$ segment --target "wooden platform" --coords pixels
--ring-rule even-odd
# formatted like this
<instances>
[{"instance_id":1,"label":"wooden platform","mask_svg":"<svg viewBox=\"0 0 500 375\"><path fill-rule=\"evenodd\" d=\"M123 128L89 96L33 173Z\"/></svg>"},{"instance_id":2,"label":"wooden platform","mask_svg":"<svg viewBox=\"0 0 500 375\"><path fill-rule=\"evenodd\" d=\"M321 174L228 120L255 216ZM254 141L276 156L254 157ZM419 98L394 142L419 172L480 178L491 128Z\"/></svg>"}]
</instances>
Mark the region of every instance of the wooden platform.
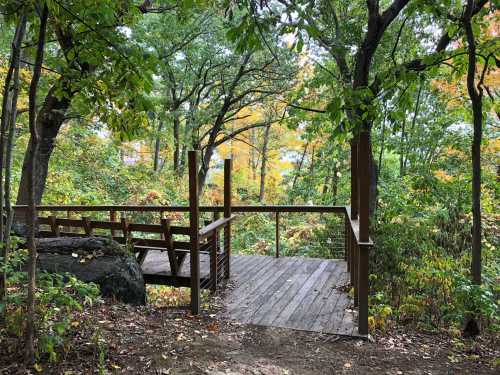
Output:
<instances>
[{"instance_id":1,"label":"wooden platform","mask_svg":"<svg viewBox=\"0 0 500 375\"><path fill-rule=\"evenodd\" d=\"M317 332L347 335L358 335L352 308L353 302L343 288L348 282L348 275L346 271L346 262L342 261L294 257L234 256L232 264L232 287L227 291L225 317L239 322L265 326L280 327Z\"/></svg>"},{"instance_id":2,"label":"wooden platform","mask_svg":"<svg viewBox=\"0 0 500 375\"><path fill-rule=\"evenodd\" d=\"M223 293L225 297L225 307L221 317L243 323L334 334L358 336L356 321L353 310L353 302L345 290L348 280L347 266L345 261L294 257L242 256L232 256L231 282ZM143 268L147 278L152 279L155 275L166 277L170 274L166 254L151 252L144 263ZM201 265L202 278L208 274L208 259L202 258ZM180 272L188 281L189 273L189 263L187 261Z\"/></svg>"},{"instance_id":3,"label":"wooden platform","mask_svg":"<svg viewBox=\"0 0 500 375\"><path fill-rule=\"evenodd\" d=\"M175 278L172 275L167 253L158 251L149 251L142 265L142 269L144 277L146 283L155 284L160 284L190 287L190 262L189 255L186 257L179 271L179 276ZM200 276L203 284L203 280L208 279L210 266L208 254L200 254Z\"/></svg>"}]
</instances>

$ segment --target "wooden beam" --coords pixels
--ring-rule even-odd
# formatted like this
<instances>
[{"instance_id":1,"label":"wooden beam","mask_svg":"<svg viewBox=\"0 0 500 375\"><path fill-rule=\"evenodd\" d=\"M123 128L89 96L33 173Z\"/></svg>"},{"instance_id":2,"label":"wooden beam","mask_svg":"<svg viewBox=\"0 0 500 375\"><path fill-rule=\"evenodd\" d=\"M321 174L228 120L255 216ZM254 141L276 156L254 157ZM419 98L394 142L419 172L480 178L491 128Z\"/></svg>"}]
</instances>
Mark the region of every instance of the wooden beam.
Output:
<instances>
[{"instance_id":1,"label":"wooden beam","mask_svg":"<svg viewBox=\"0 0 500 375\"><path fill-rule=\"evenodd\" d=\"M351 141L351 176L350 180L351 184L351 199L350 216L354 219L356 219L358 215L358 139L356 135Z\"/></svg>"},{"instance_id":2,"label":"wooden beam","mask_svg":"<svg viewBox=\"0 0 500 375\"><path fill-rule=\"evenodd\" d=\"M279 258L280 254L280 227L279 229L280 223L280 217L279 212L276 212L275 215L275 257L278 258Z\"/></svg>"},{"instance_id":3,"label":"wooden beam","mask_svg":"<svg viewBox=\"0 0 500 375\"><path fill-rule=\"evenodd\" d=\"M191 313L195 315L199 314L200 310L200 265L199 242L199 208L198 185L198 151L188 151L188 158L189 180L189 211L190 233L190 270L191 302Z\"/></svg>"},{"instance_id":4,"label":"wooden beam","mask_svg":"<svg viewBox=\"0 0 500 375\"><path fill-rule=\"evenodd\" d=\"M368 281L369 275L369 254L370 246L364 245L360 245L358 248L358 314L358 330L359 334L368 334L368 330L369 290L369 285Z\"/></svg>"},{"instance_id":5,"label":"wooden beam","mask_svg":"<svg viewBox=\"0 0 500 375\"><path fill-rule=\"evenodd\" d=\"M232 215L232 188L231 183L232 163L232 159L225 159L224 164L224 217L229 219ZM231 250L231 222L228 222L224 229L224 242L225 246L224 251L224 256L225 262L224 267L225 271L224 273L227 280L230 276Z\"/></svg>"},{"instance_id":6,"label":"wooden beam","mask_svg":"<svg viewBox=\"0 0 500 375\"><path fill-rule=\"evenodd\" d=\"M371 160L370 143L370 135L368 131L362 131L360 135L358 153L358 166L359 212L359 238L360 242L369 242L369 219L370 197L371 170L370 165Z\"/></svg>"}]
</instances>

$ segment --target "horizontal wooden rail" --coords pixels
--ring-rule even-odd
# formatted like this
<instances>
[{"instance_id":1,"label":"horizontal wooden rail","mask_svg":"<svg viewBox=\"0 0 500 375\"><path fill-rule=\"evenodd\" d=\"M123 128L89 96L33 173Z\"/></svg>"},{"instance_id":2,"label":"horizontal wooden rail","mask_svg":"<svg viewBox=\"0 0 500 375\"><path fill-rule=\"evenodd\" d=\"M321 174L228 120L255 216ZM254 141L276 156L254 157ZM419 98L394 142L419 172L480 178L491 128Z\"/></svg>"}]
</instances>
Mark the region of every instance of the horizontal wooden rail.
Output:
<instances>
[{"instance_id":1,"label":"horizontal wooden rail","mask_svg":"<svg viewBox=\"0 0 500 375\"><path fill-rule=\"evenodd\" d=\"M208 245L212 245L214 254L217 255L218 233L220 228L228 229L234 217L231 213L274 213L276 217L276 256L279 256L279 213L333 213L345 215L345 256L351 278L351 284L354 289L354 302L358 309L358 332L364 334L368 333L369 251L374 246L371 238L366 241L360 241L360 227L358 218L352 218L350 206L298 205L241 205L231 206L230 212L225 212L224 206L199 206L199 212L213 212L215 217L222 212L226 217L217 219L197 232L196 240L210 238ZM153 205L149 206L137 205L98 205L94 206L76 205L37 205L38 211L46 211L53 212L60 211L68 213L68 219L58 219L58 224L65 225L69 227L80 222L70 218L70 213L81 212L109 212L114 222L117 212L155 212L163 214L169 212L189 212L189 206L169 206ZM165 246L165 240L132 238L137 247L161 247ZM230 250L229 233L225 233L224 247L226 255L225 274L229 276L229 258ZM121 230L121 222L111 223L96 221L94 227L106 229ZM132 224L132 230L160 231L160 226L153 224ZM192 253L192 246L190 242L174 241L172 245L179 251L186 251ZM172 234L178 234L191 235L190 228L170 226ZM215 272L217 266L216 262L217 258L214 255L211 265L211 273ZM41 223L54 226L50 218L42 218ZM13 210L22 211L26 210L27 206L15 205ZM125 238L113 236L113 238L119 242L125 241ZM216 288L217 282L212 278L212 287ZM198 251L205 251L202 248L198 246ZM61 235L67 234L61 231Z\"/></svg>"},{"instance_id":2,"label":"horizontal wooden rail","mask_svg":"<svg viewBox=\"0 0 500 375\"><path fill-rule=\"evenodd\" d=\"M189 206L165 206L157 205L153 206L131 205L94 205L90 206L80 205L37 205L38 211L61 211L84 212L117 211L115 212L189 212ZM301 213L305 212L316 213L345 213L346 206L301 205L237 205L232 207L232 212L250 213L263 212L268 212L272 213L279 212L290 212ZM200 206L200 211L205 212L224 212L224 206ZM14 205L14 210L22 211L28 208L26 205Z\"/></svg>"},{"instance_id":3,"label":"horizontal wooden rail","mask_svg":"<svg viewBox=\"0 0 500 375\"><path fill-rule=\"evenodd\" d=\"M215 221L206 226L199 231L199 235L201 241L202 240L210 236L214 231L224 227L235 218L235 215L233 215L227 218L222 218Z\"/></svg>"},{"instance_id":4,"label":"horizontal wooden rail","mask_svg":"<svg viewBox=\"0 0 500 375\"><path fill-rule=\"evenodd\" d=\"M346 208L345 212L347 216L351 229L355 238L357 244L360 245L368 246L370 247L374 245L374 244L371 238L367 241L360 241L359 230L359 220L355 219L352 218L351 213L350 206L346 206Z\"/></svg>"}]
</instances>

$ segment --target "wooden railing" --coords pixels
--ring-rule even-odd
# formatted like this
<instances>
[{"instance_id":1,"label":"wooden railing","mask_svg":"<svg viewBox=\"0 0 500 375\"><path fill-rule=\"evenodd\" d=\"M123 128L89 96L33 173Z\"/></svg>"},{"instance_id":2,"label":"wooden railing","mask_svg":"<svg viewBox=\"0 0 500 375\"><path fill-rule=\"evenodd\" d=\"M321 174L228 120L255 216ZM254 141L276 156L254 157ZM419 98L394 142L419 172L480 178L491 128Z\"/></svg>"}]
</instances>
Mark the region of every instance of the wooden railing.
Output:
<instances>
[{"instance_id":1,"label":"wooden railing","mask_svg":"<svg viewBox=\"0 0 500 375\"><path fill-rule=\"evenodd\" d=\"M262 213L275 214L275 256L280 257L280 216L284 213L322 213L343 215L345 220L344 239L344 255L350 275L350 282L354 290L354 302L359 311L358 321L359 333L364 334L368 333L368 301L369 251L373 245L373 241L361 241L359 231L359 221L351 218L350 206L291 205L228 205L226 206L198 206L198 212L210 212L214 214L213 222L209 223L203 228L197 231L197 243L207 238L213 252L210 258L210 275L219 275L223 266L225 276L229 278L230 270L230 262L219 259L215 254L219 245L221 231L224 231L224 252L229 255L231 251L231 243L230 226L235 214ZM65 212L67 217L72 217L75 213L96 212L107 212L111 221L115 221L118 212L123 216L128 212L149 212L158 214L158 221L168 213L190 212L190 206L158 206L120 205L99 205L95 206L75 205L39 205L37 211ZM217 288L218 277L210 281L210 288L214 290ZM15 210L24 210L27 206L15 206ZM186 235L191 232L186 228ZM219 219L221 213L225 215ZM71 224L71 220L66 223Z\"/></svg>"}]
</instances>

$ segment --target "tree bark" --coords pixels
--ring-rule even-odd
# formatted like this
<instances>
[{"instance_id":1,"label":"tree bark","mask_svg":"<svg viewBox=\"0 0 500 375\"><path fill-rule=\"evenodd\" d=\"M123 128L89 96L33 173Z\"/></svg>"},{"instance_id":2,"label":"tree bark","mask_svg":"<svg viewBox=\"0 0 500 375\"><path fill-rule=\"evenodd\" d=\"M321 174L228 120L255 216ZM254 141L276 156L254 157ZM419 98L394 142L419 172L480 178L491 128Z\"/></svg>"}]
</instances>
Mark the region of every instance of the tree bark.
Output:
<instances>
[{"instance_id":1,"label":"tree bark","mask_svg":"<svg viewBox=\"0 0 500 375\"><path fill-rule=\"evenodd\" d=\"M261 167L260 174L260 180L259 199L260 204L264 201L265 189L265 181L267 172L268 150L269 137L270 133L271 123L265 127L264 133L264 137L261 157L262 157Z\"/></svg>"},{"instance_id":2,"label":"tree bark","mask_svg":"<svg viewBox=\"0 0 500 375\"><path fill-rule=\"evenodd\" d=\"M421 81L419 87L416 104L415 105L414 116L413 114L412 122L405 141L405 150L403 164L403 169L406 173L409 157L410 151L410 147L412 142L417 118L419 111L423 86L423 81Z\"/></svg>"},{"instance_id":3,"label":"tree bark","mask_svg":"<svg viewBox=\"0 0 500 375\"><path fill-rule=\"evenodd\" d=\"M0 139L0 243L4 245L0 250L0 257L3 258L3 263L6 263L9 257L11 220L12 213L10 200L11 166L13 138L17 114L17 102L19 90L19 72L20 68L21 44L24 38L27 19L23 13L18 22L12 44L9 68L5 82L3 93ZM0 302L5 297L6 273L0 272ZM5 164L5 192L3 182L4 166ZM4 225L4 216L7 218ZM5 215L4 212L4 204L5 206ZM5 148L5 141L7 144Z\"/></svg>"},{"instance_id":4,"label":"tree bark","mask_svg":"<svg viewBox=\"0 0 500 375\"><path fill-rule=\"evenodd\" d=\"M159 158L161 143L161 132L163 128L163 121L159 120L155 142L154 156L153 165L153 171L158 173L160 169Z\"/></svg>"},{"instance_id":5,"label":"tree bark","mask_svg":"<svg viewBox=\"0 0 500 375\"><path fill-rule=\"evenodd\" d=\"M403 120L401 132L400 150L399 161L399 176L400 178L404 176L405 171L404 170L404 160L406 133L406 114L405 112L405 117Z\"/></svg>"},{"instance_id":6,"label":"tree bark","mask_svg":"<svg viewBox=\"0 0 500 375\"><path fill-rule=\"evenodd\" d=\"M472 239L472 254L471 269L472 279L475 284L481 285L481 200L481 149L483 120L482 109L482 102L483 90L482 92L481 81L476 89L476 82L475 84L476 66L476 48L472 24L473 11L475 2L472 0L468 0L464 21L464 26L468 47L468 60L467 87L472 106L473 116L473 139L471 148L472 158L472 212L473 216Z\"/></svg>"},{"instance_id":7,"label":"tree bark","mask_svg":"<svg viewBox=\"0 0 500 375\"><path fill-rule=\"evenodd\" d=\"M35 172L35 202L40 205L43 194L47 177L50 158L54 148L55 141L59 131L65 120L65 115L71 103L71 99L74 93L69 88L68 82L61 78L58 83L51 87L39 112L36 120L36 124L39 135L39 151L37 155L37 164ZM29 199L29 195L28 186L30 182L29 150L33 148L33 138L30 139L23 163L22 172L17 199L17 205L26 205ZM62 85L65 95L59 98L56 95L58 85Z\"/></svg>"},{"instance_id":8,"label":"tree bark","mask_svg":"<svg viewBox=\"0 0 500 375\"><path fill-rule=\"evenodd\" d=\"M173 155L173 167L174 173L179 174L180 166L180 121L179 117L176 112L175 114L174 112L173 127L174 150Z\"/></svg>"},{"instance_id":9,"label":"tree bark","mask_svg":"<svg viewBox=\"0 0 500 375\"><path fill-rule=\"evenodd\" d=\"M299 175L300 175L307 151L309 144L309 142L306 143L299 162L292 182L292 190L295 188L297 181Z\"/></svg>"},{"instance_id":10,"label":"tree bark","mask_svg":"<svg viewBox=\"0 0 500 375\"><path fill-rule=\"evenodd\" d=\"M45 3L40 18L40 24L34 68L29 91L29 126L31 138L31 143L28 154L28 175L29 179L28 186L28 215L27 219L28 229L28 239L27 243L29 251L28 270L28 286L26 322L25 349L25 362L30 365L34 364L35 358L34 340L35 334L35 309L36 267L37 255L35 239L35 232L37 223L36 200L36 188L35 184L36 166L39 138L36 117L36 99L38 86L44 55L45 40L48 15L48 7Z\"/></svg>"}]
</instances>

